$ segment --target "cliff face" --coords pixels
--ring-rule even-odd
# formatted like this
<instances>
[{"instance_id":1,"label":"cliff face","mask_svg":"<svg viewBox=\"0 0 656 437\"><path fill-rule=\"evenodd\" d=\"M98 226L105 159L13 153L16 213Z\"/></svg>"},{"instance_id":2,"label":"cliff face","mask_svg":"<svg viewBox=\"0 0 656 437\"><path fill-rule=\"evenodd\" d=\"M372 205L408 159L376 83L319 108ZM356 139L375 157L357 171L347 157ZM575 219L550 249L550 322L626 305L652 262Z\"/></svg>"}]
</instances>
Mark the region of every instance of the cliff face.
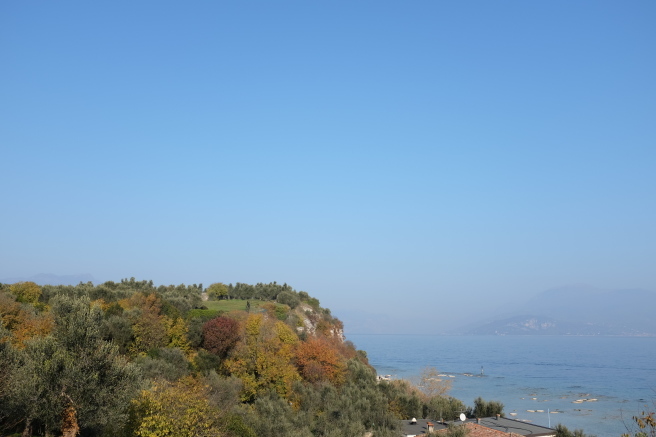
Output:
<instances>
[{"instance_id":1,"label":"cliff face","mask_svg":"<svg viewBox=\"0 0 656 437\"><path fill-rule=\"evenodd\" d=\"M313 335L320 331L325 335L339 338L343 343L345 340L344 331L342 322L331 316L328 310L320 308L316 309L306 303L301 303L293 310L299 319L299 323L297 323L297 332L300 334L304 333L308 335Z\"/></svg>"}]
</instances>

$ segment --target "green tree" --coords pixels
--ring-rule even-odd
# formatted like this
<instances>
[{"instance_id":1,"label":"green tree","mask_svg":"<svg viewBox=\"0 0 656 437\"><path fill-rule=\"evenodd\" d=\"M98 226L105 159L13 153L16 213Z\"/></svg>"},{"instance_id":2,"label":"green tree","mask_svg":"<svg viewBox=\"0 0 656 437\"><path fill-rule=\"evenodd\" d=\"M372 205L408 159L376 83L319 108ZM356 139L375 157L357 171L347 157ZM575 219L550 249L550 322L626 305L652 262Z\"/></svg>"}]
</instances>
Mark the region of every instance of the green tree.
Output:
<instances>
[{"instance_id":1,"label":"green tree","mask_svg":"<svg viewBox=\"0 0 656 437\"><path fill-rule=\"evenodd\" d=\"M111 342L117 346L118 346L120 354L127 354L130 346L134 340L132 325L129 319L123 315L113 315L106 318L103 322L101 330L104 339Z\"/></svg>"},{"instance_id":2,"label":"green tree","mask_svg":"<svg viewBox=\"0 0 656 437\"><path fill-rule=\"evenodd\" d=\"M556 429L556 437L597 437L589 434L585 434L583 430L577 429L572 432L565 426L561 424L558 424L555 429ZM643 437L641 436L635 436L638 437Z\"/></svg>"},{"instance_id":3,"label":"green tree","mask_svg":"<svg viewBox=\"0 0 656 437\"><path fill-rule=\"evenodd\" d=\"M425 405L424 417L431 417L437 419L452 420L456 420L459 416L466 408L463 402L458 399L448 396L443 397L441 396L436 396L428 401Z\"/></svg>"},{"instance_id":4,"label":"green tree","mask_svg":"<svg viewBox=\"0 0 656 437\"><path fill-rule=\"evenodd\" d=\"M277 302L283 304L288 305L291 309L296 308L300 303L300 299L296 293L292 291L281 291L277 296Z\"/></svg>"},{"instance_id":5,"label":"green tree","mask_svg":"<svg viewBox=\"0 0 656 437\"><path fill-rule=\"evenodd\" d=\"M18 424L20 420L12 409L10 392L9 391L11 378L12 358L11 354L12 348L9 342L11 333L4 327L0 318L0 430L2 430L1 424L10 428Z\"/></svg>"},{"instance_id":6,"label":"green tree","mask_svg":"<svg viewBox=\"0 0 656 437\"><path fill-rule=\"evenodd\" d=\"M406 380L395 380L391 381L380 381L377 386L384 391L385 395L389 400L390 411L399 419L405 419L415 417L426 417L423 412L424 408L422 400L423 396L416 387L412 385Z\"/></svg>"},{"instance_id":7,"label":"green tree","mask_svg":"<svg viewBox=\"0 0 656 437\"><path fill-rule=\"evenodd\" d=\"M135 362L139 367L146 378L153 380L159 379L170 381L175 381L189 374L190 370L190 364L187 360L183 351L177 348L163 348L151 352L150 356L141 356L137 358Z\"/></svg>"},{"instance_id":8,"label":"green tree","mask_svg":"<svg viewBox=\"0 0 656 437\"><path fill-rule=\"evenodd\" d=\"M274 391L265 393L256 399L253 405L253 410L248 419L248 423L258 436L277 437L312 437L309 420L298 420L304 416L302 413L294 411L287 401L279 396Z\"/></svg>"},{"instance_id":9,"label":"green tree","mask_svg":"<svg viewBox=\"0 0 656 437\"><path fill-rule=\"evenodd\" d=\"M474 400L474 407L467 410L467 415L480 418L487 417L493 417L497 415L497 414L503 417L504 415L503 409L504 407L503 403L496 401L486 401L481 397L479 397Z\"/></svg>"},{"instance_id":10,"label":"green tree","mask_svg":"<svg viewBox=\"0 0 656 437\"><path fill-rule=\"evenodd\" d=\"M207 288L207 292L209 299L214 300L219 300L224 299L228 297L228 288L225 284L221 283L213 283Z\"/></svg>"},{"instance_id":11,"label":"green tree","mask_svg":"<svg viewBox=\"0 0 656 437\"><path fill-rule=\"evenodd\" d=\"M79 428L96 429L109 429L125 420L126 407L140 385L140 376L138 370L119 355L117 347L102 339L100 332L102 312L99 308L90 306L89 299L60 296L52 300L52 310L55 321L55 328L52 335L28 342L25 349L16 353L11 373L10 392L12 403L23 419L25 427L25 435L31 435L31 424L37 420L49 431L60 429L64 435L74 435Z\"/></svg>"}]
</instances>

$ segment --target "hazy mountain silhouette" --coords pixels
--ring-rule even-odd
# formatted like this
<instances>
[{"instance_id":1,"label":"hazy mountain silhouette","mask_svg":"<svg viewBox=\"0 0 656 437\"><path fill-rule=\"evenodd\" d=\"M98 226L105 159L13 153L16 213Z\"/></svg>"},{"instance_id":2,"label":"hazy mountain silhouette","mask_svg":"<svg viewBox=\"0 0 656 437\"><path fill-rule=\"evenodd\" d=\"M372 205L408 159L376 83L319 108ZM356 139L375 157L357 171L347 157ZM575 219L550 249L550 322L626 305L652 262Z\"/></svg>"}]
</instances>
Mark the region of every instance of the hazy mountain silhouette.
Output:
<instances>
[{"instance_id":1,"label":"hazy mountain silhouette","mask_svg":"<svg viewBox=\"0 0 656 437\"><path fill-rule=\"evenodd\" d=\"M629 335L633 336L656 335L656 293L647 290L633 289L605 290L583 285L576 285L551 289L540 293L514 309L487 322L469 326L460 331L467 334L532 335Z\"/></svg>"}]
</instances>

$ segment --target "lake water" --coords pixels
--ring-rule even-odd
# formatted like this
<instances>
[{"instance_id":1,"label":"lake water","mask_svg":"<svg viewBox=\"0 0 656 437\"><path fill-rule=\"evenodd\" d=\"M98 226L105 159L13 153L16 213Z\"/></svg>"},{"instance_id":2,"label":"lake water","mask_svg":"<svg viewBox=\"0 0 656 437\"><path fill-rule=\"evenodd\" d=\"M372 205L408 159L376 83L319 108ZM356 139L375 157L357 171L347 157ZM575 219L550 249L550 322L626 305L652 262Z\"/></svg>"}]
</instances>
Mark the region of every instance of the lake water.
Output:
<instances>
[{"instance_id":1,"label":"lake water","mask_svg":"<svg viewBox=\"0 0 656 437\"><path fill-rule=\"evenodd\" d=\"M588 434L594 434L600 437L620 436L626 429L623 421L632 426L632 417L648 407L653 410L656 399L656 338L617 337L519 336L433 336L348 334L347 339L355 343L356 347L366 351L370 361L379 374L408 379L416 377L425 366L435 367L452 381L451 395L471 406L476 396L504 402L506 417L554 427L560 422L570 429L582 429Z\"/></svg>"}]
</instances>

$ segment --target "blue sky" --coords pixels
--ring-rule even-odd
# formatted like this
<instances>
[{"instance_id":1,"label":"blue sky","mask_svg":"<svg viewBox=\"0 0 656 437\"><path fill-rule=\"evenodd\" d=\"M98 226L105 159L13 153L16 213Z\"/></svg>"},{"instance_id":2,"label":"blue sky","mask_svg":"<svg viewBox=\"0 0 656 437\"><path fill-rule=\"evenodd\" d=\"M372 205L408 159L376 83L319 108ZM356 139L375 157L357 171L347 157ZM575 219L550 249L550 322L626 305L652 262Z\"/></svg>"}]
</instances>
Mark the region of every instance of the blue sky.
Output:
<instances>
[{"instance_id":1,"label":"blue sky","mask_svg":"<svg viewBox=\"0 0 656 437\"><path fill-rule=\"evenodd\" d=\"M133 277L163 283L286 282L313 295L347 321L371 320L370 332L435 331L491 307L520 300L551 287L580 282L606 288L638 287L656 291L656 4L652 1L496 1L172 2L168 1L56 2L35 1L0 3L0 153L4 210L0 217L0 277L89 273L100 281ZM424 309L429 318L416 325Z\"/></svg>"}]
</instances>

